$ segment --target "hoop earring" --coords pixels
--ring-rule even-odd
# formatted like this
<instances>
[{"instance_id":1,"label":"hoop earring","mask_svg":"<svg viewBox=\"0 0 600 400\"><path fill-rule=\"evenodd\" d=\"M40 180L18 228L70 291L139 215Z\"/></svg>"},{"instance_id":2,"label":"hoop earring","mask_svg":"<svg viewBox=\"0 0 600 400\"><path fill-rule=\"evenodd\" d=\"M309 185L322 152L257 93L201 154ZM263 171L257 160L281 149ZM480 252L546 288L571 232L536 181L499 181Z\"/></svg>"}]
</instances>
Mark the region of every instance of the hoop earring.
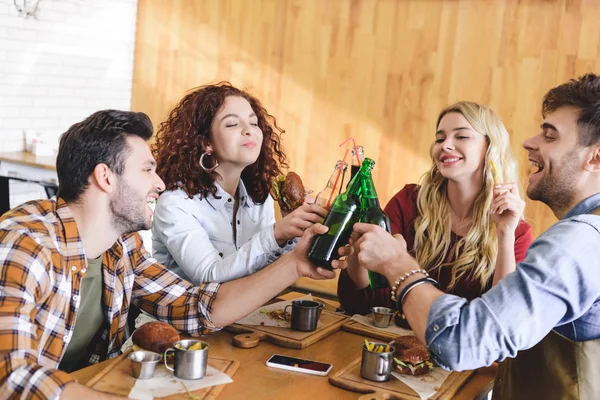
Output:
<instances>
[{"instance_id":1,"label":"hoop earring","mask_svg":"<svg viewBox=\"0 0 600 400\"><path fill-rule=\"evenodd\" d=\"M208 152L207 151L203 152L200 158L199 163L200 166L205 172L210 173L214 171L219 165L218 161L215 156L215 164L213 167L209 168L204 165L204 158L207 156L212 156L212 152Z\"/></svg>"}]
</instances>

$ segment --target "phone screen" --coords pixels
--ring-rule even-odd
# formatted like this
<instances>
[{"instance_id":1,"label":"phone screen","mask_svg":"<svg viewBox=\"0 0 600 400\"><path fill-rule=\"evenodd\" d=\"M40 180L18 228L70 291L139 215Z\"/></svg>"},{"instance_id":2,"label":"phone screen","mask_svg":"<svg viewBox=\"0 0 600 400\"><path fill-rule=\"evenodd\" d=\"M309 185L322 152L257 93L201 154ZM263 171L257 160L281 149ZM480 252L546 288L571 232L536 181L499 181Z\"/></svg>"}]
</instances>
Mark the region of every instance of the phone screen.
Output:
<instances>
[{"instance_id":1,"label":"phone screen","mask_svg":"<svg viewBox=\"0 0 600 400\"><path fill-rule=\"evenodd\" d=\"M301 368L310 370L322 372L326 372L330 368L330 364L314 361L296 358L287 356L279 355L273 355L269 360L269 362L287 366L292 367Z\"/></svg>"}]
</instances>

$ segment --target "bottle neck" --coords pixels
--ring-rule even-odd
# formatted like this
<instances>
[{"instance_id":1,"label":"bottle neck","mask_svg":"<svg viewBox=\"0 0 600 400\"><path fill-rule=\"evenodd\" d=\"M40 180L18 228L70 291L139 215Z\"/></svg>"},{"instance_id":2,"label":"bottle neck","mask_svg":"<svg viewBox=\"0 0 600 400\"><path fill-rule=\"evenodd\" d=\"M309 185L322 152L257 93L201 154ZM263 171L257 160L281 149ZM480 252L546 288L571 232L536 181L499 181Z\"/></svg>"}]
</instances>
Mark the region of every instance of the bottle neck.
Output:
<instances>
[{"instance_id":1,"label":"bottle neck","mask_svg":"<svg viewBox=\"0 0 600 400\"><path fill-rule=\"evenodd\" d=\"M331 174L326 186L326 188L331 188L333 189L337 179L338 179L338 176L341 177L343 172L345 168L344 165L338 162L334 168L333 172Z\"/></svg>"},{"instance_id":2,"label":"bottle neck","mask_svg":"<svg viewBox=\"0 0 600 400\"><path fill-rule=\"evenodd\" d=\"M364 179L370 180L371 172L374 165L373 161L369 159L365 159L360 169L356 175L352 179L349 184L347 192L349 194L361 194L364 187ZM373 186L371 182L371 186Z\"/></svg>"},{"instance_id":3,"label":"bottle neck","mask_svg":"<svg viewBox=\"0 0 600 400\"><path fill-rule=\"evenodd\" d=\"M362 183L361 192L362 202L365 207L370 208L375 207L380 208L378 197L371 174L371 170L362 172Z\"/></svg>"},{"instance_id":4,"label":"bottle neck","mask_svg":"<svg viewBox=\"0 0 600 400\"><path fill-rule=\"evenodd\" d=\"M352 157L352 165L355 166L359 166L359 161L358 163L357 158L360 159L361 164L364 160L364 151L362 146L358 145L355 149L353 146L351 155ZM358 150L358 158L356 155L356 150Z\"/></svg>"}]
</instances>

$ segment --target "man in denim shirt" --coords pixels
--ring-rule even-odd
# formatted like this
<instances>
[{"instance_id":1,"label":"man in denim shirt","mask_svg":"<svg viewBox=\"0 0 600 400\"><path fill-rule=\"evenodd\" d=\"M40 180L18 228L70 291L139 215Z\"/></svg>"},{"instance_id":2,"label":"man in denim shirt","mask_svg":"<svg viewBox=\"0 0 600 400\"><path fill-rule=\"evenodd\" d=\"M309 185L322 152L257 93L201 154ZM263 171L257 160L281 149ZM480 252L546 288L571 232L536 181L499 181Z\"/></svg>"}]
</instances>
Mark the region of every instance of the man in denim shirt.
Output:
<instances>
[{"instance_id":1,"label":"man in denim shirt","mask_svg":"<svg viewBox=\"0 0 600 400\"><path fill-rule=\"evenodd\" d=\"M409 256L402 236L393 237L375 225L355 224L355 232L363 236L352 246L358 253L359 264L373 271L383 273L391 283L406 277L397 287L398 307L403 311L419 339L427 344L433 359L443 367L454 370L469 370L504 360L500 365L493 395L499 399L600 399L600 387L597 377L600 372L600 193L600 76L589 74L550 90L544 98L542 112L544 119L538 134L523 143L534 171L529 177L528 196L549 206L559 220L531 244L524 261L518 264L516 270L483 295L469 303L464 299L440 292L420 270L420 266Z\"/></svg>"}]
</instances>

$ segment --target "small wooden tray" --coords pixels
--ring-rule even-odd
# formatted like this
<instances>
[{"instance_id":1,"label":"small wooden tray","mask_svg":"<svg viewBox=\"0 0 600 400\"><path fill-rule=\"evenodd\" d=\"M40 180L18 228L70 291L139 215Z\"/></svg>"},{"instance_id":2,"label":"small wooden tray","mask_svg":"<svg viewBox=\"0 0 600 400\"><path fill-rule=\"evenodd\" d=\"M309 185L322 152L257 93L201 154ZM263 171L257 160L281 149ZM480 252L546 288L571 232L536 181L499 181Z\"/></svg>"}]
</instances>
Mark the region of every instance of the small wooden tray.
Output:
<instances>
[{"instance_id":1,"label":"small wooden tray","mask_svg":"<svg viewBox=\"0 0 600 400\"><path fill-rule=\"evenodd\" d=\"M116 358L103 370L86 384L89 388L109 393L127 396L135 384L136 379L132 376L130 362L127 357L129 352L127 352ZM209 357L208 364L212 367L232 377L237 370L240 364L238 361ZM225 385L218 385L190 392L192 395L196 396L201 400L214 400L220 393L223 389ZM190 398L184 393L180 393L162 398L173 400L187 400Z\"/></svg>"},{"instance_id":2,"label":"small wooden tray","mask_svg":"<svg viewBox=\"0 0 600 400\"><path fill-rule=\"evenodd\" d=\"M265 340L282 347L297 349L302 349L307 347L341 329L341 327L348 318L347 316L326 311L322 311L317 329L311 332L305 332L295 331L290 328L234 324L223 328L227 331L238 334L232 340L233 345L240 348L252 348L257 346L261 340Z\"/></svg>"},{"instance_id":3,"label":"small wooden tray","mask_svg":"<svg viewBox=\"0 0 600 400\"><path fill-rule=\"evenodd\" d=\"M385 331L367 326L358 322L351 320L342 325L342 330L348 331L354 333L365 336L381 340L385 342L389 342L398 337L399 335L393 332Z\"/></svg>"},{"instance_id":4,"label":"small wooden tray","mask_svg":"<svg viewBox=\"0 0 600 400\"><path fill-rule=\"evenodd\" d=\"M329 378L329 382L334 386L351 391L365 394L364 396L360 396L359 399L368 400L420 400L420 396L408 386L399 380L393 377L389 380L385 382L375 382L364 379L360 375L361 358L358 358L347 366ZM464 371L460 372L452 372L443 383L441 387L434 396L430 397L430 400L450 400L471 377L475 371Z\"/></svg>"}]
</instances>

